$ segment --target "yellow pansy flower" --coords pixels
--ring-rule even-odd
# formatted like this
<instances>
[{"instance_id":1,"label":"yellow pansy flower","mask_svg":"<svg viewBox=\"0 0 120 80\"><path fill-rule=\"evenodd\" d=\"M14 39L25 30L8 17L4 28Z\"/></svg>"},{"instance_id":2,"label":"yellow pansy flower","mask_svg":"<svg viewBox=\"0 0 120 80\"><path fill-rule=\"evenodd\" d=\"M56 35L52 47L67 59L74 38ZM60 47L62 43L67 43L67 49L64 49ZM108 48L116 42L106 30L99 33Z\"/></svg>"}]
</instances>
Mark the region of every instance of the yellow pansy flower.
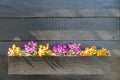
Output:
<instances>
[{"instance_id":1,"label":"yellow pansy flower","mask_svg":"<svg viewBox=\"0 0 120 80\"><path fill-rule=\"evenodd\" d=\"M9 48L8 51L8 55L11 56L19 56L20 47L16 47L15 43L14 45L13 43L12 48Z\"/></svg>"},{"instance_id":2,"label":"yellow pansy flower","mask_svg":"<svg viewBox=\"0 0 120 80\"><path fill-rule=\"evenodd\" d=\"M38 51L38 55L41 56L50 55L51 51L49 49L49 44L44 45L46 46L40 45L39 46Z\"/></svg>"},{"instance_id":3,"label":"yellow pansy flower","mask_svg":"<svg viewBox=\"0 0 120 80\"><path fill-rule=\"evenodd\" d=\"M80 56L110 56L110 51L105 48L103 48L99 50L97 50L96 46L92 46L91 48L86 47L85 50L80 53Z\"/></svg>"}]
</instances>

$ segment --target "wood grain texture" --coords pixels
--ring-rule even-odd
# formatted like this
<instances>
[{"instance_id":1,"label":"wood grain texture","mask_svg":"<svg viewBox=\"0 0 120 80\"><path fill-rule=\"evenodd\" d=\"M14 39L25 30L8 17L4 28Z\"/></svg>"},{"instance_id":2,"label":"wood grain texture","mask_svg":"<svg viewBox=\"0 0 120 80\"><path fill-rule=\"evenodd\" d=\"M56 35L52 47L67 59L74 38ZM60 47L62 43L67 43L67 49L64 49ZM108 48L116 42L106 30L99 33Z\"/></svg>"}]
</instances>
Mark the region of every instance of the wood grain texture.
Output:
<instances>
[{"instance_id":1,"label":"wood grain texture","mask_svg":"<svg viewBox=\"0 0 120 80\"><path fill-rule=\"evenodd\" d=\"M0 53L0 80L8 80L8 56L4 55L1 55Z\"/></svg>"},{"instance_id":2,"label":"wood grain texture","mask_svg":"<svg viewBox=\"0 0 120 80\"><path fill-rule=\"evenodd\" d=\"M42 40L38 41L39 44L43 44L43 45L47 43L51 44L50 45L50 48L51 50L53 45L61 44L62 45L70 43L82 43L82 48L86 47L90 47L94 45L97 46L98 49L102 49L100 48L104 47L111 51L111 55L114 56L120 56L120 41L93 41L95 40L88 41L74 40L65 40L61 41L57 40L58 41L52 40L53 41L49 40ZM26 42L25 40L24 42L22 41L19 42L0 42L0 47L1 51L0 49L0 54L7 54L8 48L12 46L12 44L16 44L16 46L21 46L19 47L25 48L23 47Z\"/></svg>"},{"instance_id":3,"label":"wood grain texture","mask_svg":"<svg viewBox=\"0 0 120 80\"><path fill-rule=\"evenodd\" d=\"M41 80L44 79L46 80L51 79L55 80L54 79L60 80L58 79L68 80L66 79L75 80L73 79L77 80L81 79L86 80L105 80L119 80L120 78L119 74L120 72L120 62L119 64L120 57L42 57L44 58L36 57L9 57L8 63L9 65L8 69L9 77L13 79L17 79L18 78L22 79L23 78L27 80L27 79L34 78L39 80L40 78ZM15 76L13 74L20 74ZM117 70L113 70L113 68L115 69ZM41 76L37 76L40 75L41 74ZM44 77L46 76L47 78ZM117 61L117 65L116 63ZM42 74L40 73L42 72ZM115 66L117 67L114 67ZM23 75L25 76L22 76Z\"/></svg>"},{"instance_id":4,"label":"wood grain texture","mask_svg":"<svg viewBox=\"0 0 120 80\"><path fill-rule=\"evenodd\" d=\"M8 56L4 55L0 55L0 79L3 80L22 80L20 79L27 80L34 80L32 79L39 80L62 80L60 79L65 80L69 80L67 79L72 80L82 80L80 79L85 80L119 80L120 78L119 73L120 75L120 72L116 71L114 71L111 69L111 73L102 75L8 75ZM111 68L112 66L115 61L116 62L120 61L120 58L118 57L110 57L111 63ZM118 67L117 68L119 67L120 64L115 64L118 65ZM109 60L108 58L108 60L107 63ZM103 62L102 64L104 64ZM119 69L116 69L118 70L119 70Z\"/></svg>"},{"instance_id":5,"label":"wood grain texture","mask_svg":"<svg viewBox=\"0 0 120 80\"><path fill-rule=\"evenodd\" d=\"M120 26L119 28L120 23L120 19L118 18L40 18L38 19L0 19L0 40L120 40Z\"/></svg>"},{"instance_id":6,"label":"wood grain texture","mask_svg":"<svg viewBox=\"0 0 120 80\"><path fill-rule=\"evenodd\" d=\"M119 80L120 78L119 77L111 78L110 74L109 76L107 75L26 75L28 76L24 75L15 75L17 76L13 75L15 76L9 76L9 79L7 80L17 80L15 79L20 80L22 79L27 80L34 80L32 79L39 80Z\"/></svg>"},{"instance_id":7,"label":"wood grain texture","mask_svg":"<svg viewBox=\"0 0 120 80\"><path fill-rule=\"evenodd\" d=\"M0 80L120 80L120 75L119 77L120 71L120 57L119 59L120 53L120 21L120 0L0 0ZM112 56L118 56L110 59L111 63L108 62L109 66L103 60L98 62L99 63L94 63L97 61L93 61L94 64L89 64L90 70L87 66L89 65L82 66L84 69L83 73L87 73L87 75L79 75L75 74L69 75L19 75L8 75L8 66L7 51L10 46L14 43L18 46L24 46L22 45L26 42L22 42L25 40L39 40L38 42L42 44L50 43L50 48L54 45L59 44L57 43L63 44L77 42L81 42L83 43L83 47L95 45L99 48L105 47L111 51ZM96 72L100 74L97 74L93 73L91 69L93 69L94 66L96 70ZM70 70L66 70L70 73L74 70L77 72L74 68L70 68ZM26 64L28 63L26 62L23 63L30 68L30 64ZM50 61L54 63L54 62L51 58ZM96 75L88 75L92 73ZM34 66L36 64L32 62ZM20 42L15 42L17 41L22 41ZM58 67L57 69L58 71L63 70L58 70ZM110 70L110 73L106 73L109 72ZM67 18L62 18L65 17ZM117 18L112 18L115 17ZM87 61L82 61L85 62ZM102 65L97 65L100 64ZM97 67L100 66L102 67ZM81 68L80 71L82 70Z\"/></svg>"},{"instance_id":8,"label":"wood grain texture","mask_svg":"<svg viewBox=\"0 0 120 80\"><path fill-rule=\"evenodd\" d=\"M120 60L119 62L120 58L119 57L115 57L113 61L112 59L112 63L111 66L112 64L111 69L114 74L115 73L119 73L120 71Z\"/></svg>"},{"instance_id":9,"label":"wood grain texture","mask_svg":"<svg viewBox=\"0 0 120 80\"><path fill-rule=\"evenodd\" d=\"M111 72L110 57L41 57L43 58L37 57L9 57L8 60L9 67L8 68L8 74L12 75L16 74L21 75L42 75L40 74L45 75L56 75L54 74L61 75L61 74L64 75L76 74L79 75L102 75L107 74Z\"/></svg>"},{"instance_id":10,"label":"wood grain texture","mask_svg":"<svg viewBox=\"0 0 120 80\"><path fill-rule=\"evenodd\" d=\"M26 1L22 0L3 0L5 1L0 1L0 17L120 17L120 3L119 5L120 1L118 0L94 0L96 1L92 0L61 0L34 0L36 1L32 0L29 1L25 0Z\"/></svg>"}]
</instances>

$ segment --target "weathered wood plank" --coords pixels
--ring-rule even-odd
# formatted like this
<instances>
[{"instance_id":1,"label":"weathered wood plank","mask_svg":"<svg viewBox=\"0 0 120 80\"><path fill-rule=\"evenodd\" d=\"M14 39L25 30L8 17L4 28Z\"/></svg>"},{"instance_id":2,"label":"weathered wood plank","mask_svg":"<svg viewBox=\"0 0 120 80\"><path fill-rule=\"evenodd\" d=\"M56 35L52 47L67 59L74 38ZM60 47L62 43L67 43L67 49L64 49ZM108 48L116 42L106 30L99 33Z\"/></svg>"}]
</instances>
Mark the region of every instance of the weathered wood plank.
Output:
<instances>
[{"instance_id":1,"label":"weathered wood plank","mask_svg":"<svg viewBox=\"0 0 120 80\"><path fill-rule=\"evenodd\" d=\"M118 62L120 58L118 57L42 57L44 58L36 57L9 57L8 64L9 64L8 69L8 74L11 75L17 74L20 75L53 75L57 74L62 75L103 75L108 77L108 75L109 73L109 76L114 77L115 75L113 76L112 74L118 73L120 72L119 69L120 64L116 64L117 68L116 66L117 71L113 71L112 69L114 65L113 61L114 62ZM117 58L119 59L116 59Z\"/></svg>"},{"instance_id":2,"label":"weathered wood plank","mask_svg":"<svg viewBox=\"0 0 120 80\"><path fill-rule=\"evenodd\" d=\"M37 57L9 57L8 60L8 65L9 63L8 70L8 74L12 75L16 74L21 75L40 75L40 74L44 75L48 74L46 75L54 75L56 74L59 75L57 74L61 75L59 74L66 75L72 74L83 75L100 75L109 74L111 72L110 61L111 63L110 58L111 57L41 57L43 58Z\"/></svg>"},{"instance_id":3,"label":"weathered wood plank","mask_svg":"<svg viewBox=\"0 0 120 80\"><path fill-rule=\"evenodd\" d=\"M8 80L8 57L5 55L1 55L0 53L0 80Z\"/></svg>"},{"instance_id":4,"label":"weathered wood plank","mask_svg":"<svg viewBox=\"0 0 120 80\"><path fill-rule=\"evenodd\" d=\"M80 43L78 42L82 43L82 47L84 48L85 47L90 47L94 45L96 45L99 50L101 48L104 47L111 51L111 55L114 56L120 56L120 41L93 41L95 40L89 41L84 41L76 40L78 41L74 40L69 41L71 40L64 41L66 40L62 41L56 40L58 41L52 40L53 41L45 40L41 41L43 40L41 40L37 42L40 44L44 44L49 43L50 45L50 49L52 49L52 46L57 44L61 44L64 45L62 44L75 43L73 42L78 43ZM18 46L24 47L22 46L27 42L0 42L0 47L1 51L0 49L0 54L7 54L8 48L12 46L12 44L16 44Z\"/></svg>"},{"instance_id":5,"label":"weathered wood plank","mask_svg":"<svg viewBox=\"0 0 120 80\"><path fill-rule=\"evenodd\" d=\"M111 75L111 80L120 80L120 72L112 72Z\"/></svg>"},{"instance_id":6,"label":"weathered wood plank","mask_svg":"<svg viewBox=\"0 0 120 80\"><path fill-rule=\"evenodd\" d=\"M30 31L30 33L34 36L36 36L34 37L38 40L120 40L120 36L119 33L120 35L120 30L112 31L114 30L99 30L97 31L98 30L94 31L85 30L87 31L75 30L40 30L36 31ZM19 40L21 39L17 37L15 38L13 39L15 40Z\"/></svg>"},{"instance_id":7,"label":"weathered wood plank","mask_svg":"<svg viewBox=\"0 0 120 80\"><path fill-rule=\"evenodd\" d=\"M7 73L8 69L8 57L4 55L0 55L0 79L3 80L22 80L20 79L29 80L34 80L32 79L39 80L62 80L60 79L65 80L69 80L67 79L71 80L75 79L73 80L82 80L80 79L85 80L119 80L120 78L119 73L120 75L120 72L117 71L115 72L116 71L110 70L114 72L108 73L110 74L98 75L8 75L8 71ZM112 63L117 62L119 62L120 58L118 57L111 57L111 61L113 61L111 63L111 67L113 64ZM119 64L115 64L118 65L119 67ZM119 70L118 68L117 70Z\"/></svg>"},{"instance_id":8,"label":"weathered wood plank","mask_svg":"<svg viewBox=\"0 0 120 80\"><path fill-rule=\"evenodd\" d=\"M15 79L20 80L22 79L27 80L34 80L32 79L39 80L119 80L120 78L119 77L115 77L111 79L111 78L110 74L109 76L105 75L26 75L28 76L24 75L17 75L15 76L9 76L9 80L17 80Z\"/></svg>"},{"instance_id":9,"label":"weathered wood plank","mask_svg":"<svg viewBox=\"0 0 120 80\"><path fill-rule=\"evenodd\" d=\"M25 0L27 1L17 0L3 0L5 1L0 1L0 17L120 17L120 3L119 5L120 1L118 0L94 0L96 1L92 0L61 0L33 0L29 1Z\"/></svg>"},{"instance_id":10,"label":"weathered wood plank","mask_svg":"<svg viewBox=\"0 0 120 80\"><path fill-rule=\"evenodd\" d=\"M113 61L112 59L111 69L114 75L115 72L116 73L120 73L120 57L115 57Z\"/></svg>"},{"instance_id":11,"label":"weathered wood plank","mask_svg":"<svg viewBox=\"0 0 120 80\"><path fill-rule=\"evenodd\" d=\"M0 40L120 40L120 26L119 28L120 23L120 19L118 18L41 18L39 19L0 19Z\"/></svg>"}]
</instances>

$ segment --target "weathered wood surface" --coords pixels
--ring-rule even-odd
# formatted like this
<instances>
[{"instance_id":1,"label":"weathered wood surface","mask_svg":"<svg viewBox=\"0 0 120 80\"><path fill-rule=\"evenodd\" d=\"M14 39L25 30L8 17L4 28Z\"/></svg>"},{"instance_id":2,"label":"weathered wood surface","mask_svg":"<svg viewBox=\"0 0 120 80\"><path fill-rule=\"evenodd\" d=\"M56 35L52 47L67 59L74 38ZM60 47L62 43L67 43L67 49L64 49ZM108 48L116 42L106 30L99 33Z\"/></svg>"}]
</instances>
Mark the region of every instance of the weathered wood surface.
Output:
<instances>
[{"instance_id":1,"label":"weathered wood surface","mask_svg":"<svg viewBox=\"0 0 120 80\"><path fill-rule=\"evenodd\" d=\"M24 75L40 75L40 74L44 75L48 74L46 75L56 75L54 74L61 75L61 74L64 75L74 74L81 75L102 75L107 74L111 72L111 65L110 61L111 63L110 57L42 57L44 58L36 57L9 57L8 60L8 65L9 63L8 70L8 74L12 74L15 75L13 74Z\"/></svg>"},{"instance_id":2,"label":"weathered wood surface","mask_svg":"<svg viewBox=\"0 0 120 80\"><path fill-rule=\"evenodd\" d=\"M0 40L120 40L120 26L119 28L120 23L120 19L118 18L40 18L38 19L0 19Z\"/></svg>"},{"instance_id":3,"label":"weathered wood surface","mask_svg":"<svg viewBox=\"0 0 120 80\"><path fill-rule=\"evenodd\" d=\"M68 79L72 79L74 78L76 80L82 79L89 80L87 79L93 80L91 79L100 80L119 80L120 67L119 57L88 57L90 58L84 57L52 57L45 57L41 59L42 58L36 57L38 58L32 57L23 57L25 58L19 57L9 57L8 63L9 63L8 73L14 73L21 75L22 74L26 75L26 76L20 76L12 77L15 75L11 74L10 74L10 78L16 79L16 77L20 78L24 77L26 80L29 79L30 79L30 76L27 76L29 75L38 75L40 74L36 74L36 72L40 73L43 71L45 70L46 71L42 73L43 77L39 76L36 77L36 79L46 79L45 76L48 76L47 79L52 79L57 78L61 79L66 80L66 78ZM61 73L58 78L58 74L51 76L53 75L50 75L55 73L52 73L53 72L58 73L62 72ZM32 79L33 78L35 78L35 76L31 76ZM63 73L67 71L68 74L65 73ZM83 72L79 72L79 71L83 70L81 71ZM71 73L73 73L74 74L69 74ZM113 66L116 65L116 67ZM77 74L74 73L76 73L77 71ZM49 74L47 73L51 73L50 74ZM45 64L46 66L44 66ZM74 67L73 69L73 65ZM45 67L49 67L47 68ZM43 69L44 67L45 69ZM46 69L50 69L48 70ZM40 72L40 70L42 71ZM48 71L52 71L50 72ZM35 72L35 74L33 73ZM28 70L29 69L31 70Z\"/></svg>"},{"instance_id":4,"label":"weathered wood surface","mask_svg":"<svg viewBox=\"0 0 120 80\"><path fill-rule=\"evenodd\" d=\"M22 0L3 0L1 1L0 2L0 17L120 17L120 1L118 0L83 0L85 1L81 0L43 0L45 1L41 0L29 0L31 1L24 0L26 1Z\"/></svg>"},{"instance_id":5,"label":"weathered wood surface","mask_svg":"<svg viewBox=\"0 0 120 80\"><path fill-rule=\"evenodd\" d=\"M51 44L50 45L50 48L51 50L53 45L61 44L62 45L70 43L75 43L73 42L78 43L82 43L82 48L86 47L90 47L94 45L97 46L98 49L102 48L103 47L104 47L111 51L111 55L114 56L120 56L120 41L97 41L92 40L90 41L91 40L87 41L82 40L84 41L78 40L66 40L62 41L61 39L61 41L57 40L58 41L54 40L50 41L52 40L41 40L36 42L40 43L38 44L43 44L43 45L47 43ZM16 44L18 46L22 47L23 49L24 47L23 48L24 45L27 41L20 41L18 42L0 42L0 47L1 51L0 49L0 54L7 54L8 48L12 46L12 44Z\"/></svg>"},{"instance_id":6,"label":"weathered wood surface","mask_svg":"<svg viewBox=\"0 0 120 80\"><path fill-rule=\"evenodd\" d=\"M119 77L120 71L120 58L118 57L113 58L111 64L111 71L109 74L99 75L24 75L8 75L7 58L6 53L7 55L7 49L14 43L15 43L19 46L23 46L24 42L11 42L11 40L17 41L20 40L45 40L47 41L41 41L39 42L43 44L49 42L51 46L52 45L59 43L63 44L71 42L79 42L74 40L80 40L80 42L82 42L84 46L88 46L97 45L97 47L102 48L100 47L105 47L111 50L112 57L115 56L120 56L120 29L119 24L120 26L120 20L118 17L120 17L120 0L29 0L1 0L0 3L0 54L4 54L4 56L0 56L0 80L53 80L120 80L120 75ZM46 40L71 40L73 41L49 41ZM77 18L79 17L91 17L89 18ZM50 17L48 18L41 18L43 17ZM112 17L116 17L117 18L110 18ZM54 18L49 18L51 17L56 17ZM107 17L105 18L100 18L102 17ZM68 17L66 18L62 18L64 17ZM107 67L110 68L110 66Z\"/></svg>"},{"instance_id":7,"label":"weathered wood surface","mask_svg":"<svg viewBox=\"0 0 120 80\"><path fill-rule=\"evenodd\" d=\"M0 80L8 80L8 56L2 54L2 56L0 53Z\"/></svg>"},{"instance_id":8,"label":"weathered wood surface","mask_svg":"<svg viewBox=\"0 0 120 80\"><path fill-rule=\"evenodd\" d=\"M27 75L22 75L10 76L8 80L17 80L15 79L19 80L23 79L24 80L34 80L32 79L39 80L119 80L120 79L119 74L118 72L117 75L116 73L113 77L113 74L105 75L39 75L41 76L37 75L31 75L27 76L29 75L25 76Z\"/></svg>"},{"instance_id":9,"label":"weathered wood surface","mask_svg":"<svg viewBox=\"0 0 120 80\"><path fill-rule=\"evenodd\" d=\"M0 80L22 80L20 79L25 80L34 80L32 79L39 80L69 80L67 79L72 80L119 80L120 78L119 73L120 75L120 68L119 70L120 66L120 57L110 57L111 63L110 61L111 65L111 73L106 74L102 75L8 75L8 56L4 55L0 55ZM27 65L27 62L26 63ZM104 62L103 63L104 65Z\"/></svg>"}]
</instances>

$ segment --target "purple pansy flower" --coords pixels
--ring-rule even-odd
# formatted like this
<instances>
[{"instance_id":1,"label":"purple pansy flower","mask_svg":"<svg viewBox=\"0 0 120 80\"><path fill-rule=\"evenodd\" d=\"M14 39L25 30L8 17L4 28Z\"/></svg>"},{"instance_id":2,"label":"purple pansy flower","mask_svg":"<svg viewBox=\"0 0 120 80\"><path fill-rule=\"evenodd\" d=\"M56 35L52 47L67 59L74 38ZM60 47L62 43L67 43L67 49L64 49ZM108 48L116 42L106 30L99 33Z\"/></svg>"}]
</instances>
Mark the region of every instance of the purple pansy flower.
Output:
<instances>
[{"instance_id":1,"label":"purple pansy flower","mask_svg":"<svg viewBox=\"0 0 120 80\"><path fill-rule=\"evenodd\" d=\"M36 50L37 44L36 42L30 41L24 45L25 50L30 53L32 53Z\"/></svg>"},{"instance_id":2,"label":"purple pansy flower","mask_svg":"<svg viewBox=\"0 0 120 80\"><path fill-rule=\"evenodd\" d=\"M69 51L68 50L67 46L57 45L58 46L53 46L53 52L57 55L67 55L65 54Z\"/></svg>"},{"instance_id":3,"label":"purple pansy flower","mask_svg":"<svg viewBox=\"0 0 120 80\"><path fill-rule=\"evenodd\" d=\"M80 54L81 50L81 43L76 44L78 43L71 43L73 44L68 44L69 50L69 54L72 55L76 55Z\"/></svg>"}]
</instances>

